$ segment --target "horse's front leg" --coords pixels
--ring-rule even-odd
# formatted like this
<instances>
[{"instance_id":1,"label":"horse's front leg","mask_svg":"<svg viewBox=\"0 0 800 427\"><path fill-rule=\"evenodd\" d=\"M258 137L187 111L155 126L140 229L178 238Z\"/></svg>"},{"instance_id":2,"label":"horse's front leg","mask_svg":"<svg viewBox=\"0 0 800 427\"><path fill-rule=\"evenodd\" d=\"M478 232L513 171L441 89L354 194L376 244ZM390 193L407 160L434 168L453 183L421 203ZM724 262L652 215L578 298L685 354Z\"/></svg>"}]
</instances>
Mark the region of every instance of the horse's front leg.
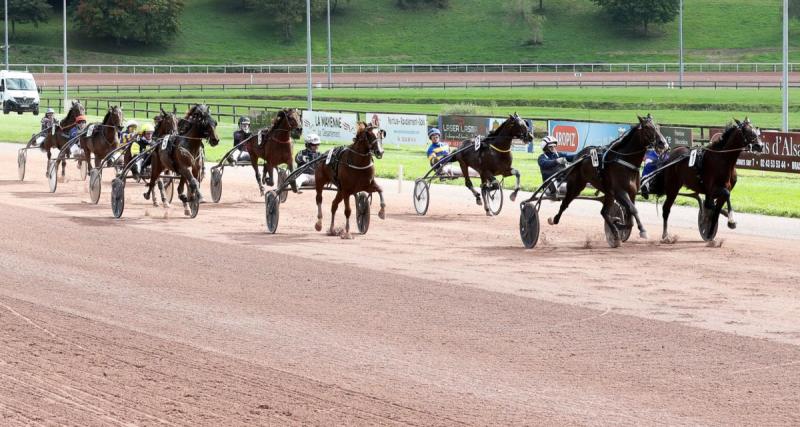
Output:
<instances>
[{"instance_id":1,"label":"horse's front leg","mask_svg":"<svg viewBox=\"0 0 800 427\"><path fill-rule=\"evenodd\" d=\"M350 217L352 211L350 203L350 195L344 195L345 212L346 222L344 235L340 236L344 239L353 239L353 238L349 231Z\"/></svg>"},{"instance_id":2,"label":"horse's front leg","mask_svg":"<svg viewBox=\"0 0 800 427\"><path fill-rule=\"evenodd\" d=\"M195 197L197 197L199 204L204 202L203 196L201 190L200 182L194 177L199 177L201 169L203 165L199 163L194 163L191 170L192 178L192 182L196 183L196 187L194 191Z\"/></svg>"},{"instance_id":3,"label":"horse's front leg","mask_svg":"<svg viewBox=\"0 0 800 427\"><path fill-rule=\"evenodd\" d=\"M488 198L489 196L489 192L493 184L491 175L487 177L482 175L481 178L481 197L483 204L484 209L487 216L493 216L493 213L491 212L490 205Z\"/></svg>"},{"instance_id":4,"label":"horse's front leg","mask_svg":"<svg viewBox=\"0 0 800 427\"><path fill-rule=\"evenodd\" d=\"M254 171L256 180L258 184L261 196L263 196L265 192L265 189L262 181L262 177L259 171L258 162L258 157L251 153L250 157L251 165Z\"/></svg>"},{"instance_id":5,"label":"horse's front leg","mask_svg":"<svg viewBox=\"0 0 800 427\"><path fill-rule=\"evenodd\" d=\"M148 190L144 194L144 198L149 201L152 194L152 202L154 207L158 207L158 203L153 193L154 186L159 179L162 171L162 167L161 163L158 158L153 158L151 161L151 168L149 181L147 185ZM164 208L168 208L169 206L164 197L162 192L162 204ZM152 155L157 157L157 154Z\"/></svg>"},{"instance_id":6,"label":"horse's front leg","mask_svg":"<svg viewBox=\"0 0 800 427\"><path fill-rule=\"evenodd\" d=\"M729 197L726 203L727 207L727 210L723 209L721 213L727 217L727 225L729 229L736 229L737 224L734 218L734 211Z\"/></svg>"},{"instance_id":7,"label":"horse's front leg","mask_svg":"<svg viewBox=\"0 0 800 427\"><path fill-rule=\"evenodd\" d=\"M337 235L334 228L335 220L335 216L338 206L342 199L342 195L341 191L337 191L337 194L332 202L331 209L331 223L328 234L331 236Z\"/></svg>"},{"instance_id":8,"label":"horse's front leg","mask_svg":"<svg viewBox=\"0 0 800 427\"><path fill-rule=\"evenodd\" d=\"M623 191L619 191L616 195L616 199L620 205L624 207L628 213L629 213L633 216L635 220L640 233L640 238L644 239L648 239L647 233L642 223L638 214L638 211L629 192Z\"/></svg>"},{"instance_id":9,"label":"horse's front leg","mask_svg":"<svg viewBox=\"0 0 800 427\"><path fill-rule=\"evenodd\" d=\"M604 194L603 206L601 210L601 214L606 223L611 229L613 233L614 241L613 247L619 247L621 242L620 232L617 223L611 215L611 211L614 203L615 203L615 197L611 194Z\"/></svg>"},{"instance_id":10,"label":"horse's front leg","mask_svg":"<svg viewBox=\"0 0 800 427\"><path fill-rule=\"evenodd\" d=\"M559 212L554 217L548 218L548 224L555 225L559 223L560 219L564 212L575 198L577 198L586 186L587 182L581 180L580 182L577 174L572 174L568 177L567 184L567 188L565 196L560 205Z\"/></svg>"},{"instance_id":11,"label":"horse's front leg","mask_svg":"<svg viewBox=\"0 0 800 427\"><path fill-rule=\"evenodd\" d=\"M512 175L515 177L515 181L516 181L515 187L510 196L510 199L513 203L515 200L517 195L521 188L521 177L520 172L516 169L512 168L510 171L510 175ZM505 176L509 176L509 175L505 175Z\"/></svg>"},{"instance_id":12,"label":"horse's front leg","mask_svg":"<svg viewBox=\"0 0 800 427\"><path fill-rule=\"evenodd\" d=\"M317 221L315 224L315 231L321 231L322 227L322 217L323 219L322 210L322 203L323 199L322 195L323 187L320 183L316 183L316 198L317 212L318 210L317 217Z\"/></svg>"},{"instance_id":13,"label":"horse's front leg","mask_svg":"<svg viewBox=\"0 0 800 427\"><path fill-rule=\"evenodd\" d=\"M263 168L263 173L266 180L266 185L271 187L274 186L273 167L272 165L265 161Z\"/></svg>"},{"instance_id":14,"label":"horse's front leg","mask_svg":"<svg viewBox=\"0 0 800 427\"><path fill-rule=\"evenodd\" d=\"M296 182L296 178L290 181L290 185L293 192L294 193L298 193L298 188ZM292 162L287 163L288 174L290 174L293 172L294 168Z\"/></svg>"},{"instance_id":15,"label":"horse's front leg","mask_svg":"<svg viewBox=\"0 0 800 427\"><path fill-rule=\"evenodd\" d=\"M379 196L380 202L380 210L378 214L380 219L385 219L385 204L383 192L381 187L374 180L367 191L371 194L372 193L377 192Z\"/></svg>"}]
</instances>

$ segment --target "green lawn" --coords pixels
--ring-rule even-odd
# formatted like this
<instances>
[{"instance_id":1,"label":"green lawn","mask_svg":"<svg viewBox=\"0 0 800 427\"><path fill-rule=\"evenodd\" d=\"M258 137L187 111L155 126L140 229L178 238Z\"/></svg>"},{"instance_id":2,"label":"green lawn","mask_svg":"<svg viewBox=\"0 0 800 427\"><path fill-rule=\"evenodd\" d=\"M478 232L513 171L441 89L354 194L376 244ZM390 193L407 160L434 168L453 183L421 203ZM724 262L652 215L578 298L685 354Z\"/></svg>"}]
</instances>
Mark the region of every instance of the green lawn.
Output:
<instances>
[{"instance_id":1,"label":"green lawn","mask_svg":"<svg viewBox=\"0 0 800 427\"><path fill-rule=\"evenodd\" d=\"M527 46L528 30L509 18L509 2L502 0L453 0L449 10L398 10L394 0L351 0L339 2L341 10L332 19L334 63L508 63L531 62L547 63L600 62L677 62L677 22L654 27L650 35L643 37L633 35L613 22L589 0L545 0L544 45ZM297 23L296 38L292 43L283 43L278 29L270 22L268 12L241 10L239 1L187 0L185 12L181 19L182 32L164 46L115 45L112 41L86 39L77 34L70 18L70 61L74 63L301 63L305 61L305 23ZM687 60L697 62L738 61L779 61L781 43L780 0L685 0L685 39ZM12 40L11 61L17 63L58 63L61 59L61 18L55 15L50 21L36 28L31 25L17 25L17 37ZM324 62L326 48L324 19L315 19L312 25L313 56L316 63ZM797 39L792 35L792 60L800 60Z\"/></svg>"}]
</instances>

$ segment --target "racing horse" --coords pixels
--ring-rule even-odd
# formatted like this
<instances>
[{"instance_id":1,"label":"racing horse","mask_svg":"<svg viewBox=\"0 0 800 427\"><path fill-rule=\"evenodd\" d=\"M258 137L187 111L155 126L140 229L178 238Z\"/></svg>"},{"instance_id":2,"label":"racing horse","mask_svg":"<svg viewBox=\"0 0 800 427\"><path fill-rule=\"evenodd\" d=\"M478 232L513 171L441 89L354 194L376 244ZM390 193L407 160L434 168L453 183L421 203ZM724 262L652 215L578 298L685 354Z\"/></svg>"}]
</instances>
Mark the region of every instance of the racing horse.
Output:
<instances>
[{"instance_id":1,"label":"racing horse","mask_svg":"<svg viewBox=\"0 0 800 427\"><path fill-rule=\"evenodd\" d=\"M293 108L279 111L271 126L266 129L259 130L255 135L251 136L246 144L246 149L249 154L261 195L265 193L264 182L270 186L274 186L273 169L281 164L286 164L290 173L293 169L293 149L292 138L298 139L302 133L302 123L298 110ZM258 158L264 159L263 172L263 181L258 169ZM291 185L293 192L297 191L296 184L292 180Z\"/></svg>"},{"instance_id":2,"label":"racing horse","mask_svg":"<svg viewBox=\"0 0 800 427\"><path fill-rule=\"evenodd\" d=\"M85 114L85 109L79 101L72 101L70 109L65 117L56 125L54 129L49 129L44 140L40 146L41 150L45 152L47 156L46 171L46 176L49 177L50 164L51 158L51 149L54 148L60 150L66 145L69 140L69 131L75 124L75 119L79 116ZM65 174L66 162L62 162L62 178ZM80 167L80 159L78 164Z\"/></svg>"},{"instance_id":3,"label":"racing horse","mask_svg":"<svg viewBox=\"0 0 800 427\"><path fill-rule=\"evenodd\" d=\"M504 177L513 175L516 179L516 186L509 199L514 201L520 188L520 172L512 167L512 160L511 146L514 139L520 139L526 142L531 142L533 138L526 123L515 113L508 118L496 129L480 141L466 140L462 142L458 153L454 155L453 159L458 161L466 186L475 196L477 205L483 204L487 216L493 216L487 198L489 188L500 188L495 176L500 175ZM481 194L474 189L469 174L470 167L479 173L481 181ZM476 149L465 148L472 145L476 146Z\"/></svg>"},{"instance_id":4,"label":"racing horse","mask_svg":"<svg viewBox=\"0 0 800 427\"><path fill-rule=\"evenodd\" d=\"M385 203L382 189L375 181L375 170L373 156L381 160L384 152L381 140L386 136L386 131L359 121L353 145L339 147L328 153L328 159L316 166L315 173L316 201L318 212L315 229L320 232L322 228L322 193L326 185L330 183L335 184L337 191L331 206L331 223L328 235L336 235L334 227L336 211L340 202L344 199L346 223L344 233L340 236L345 239L352 239L349 231L351 210L350 197L360 192L365 191L371 194L377 192L380 198L380 206L379 217L385 220Z\"/></svg>"},{"instance_id":5,"label":"racing horse","mask_svg":"<svg viewBox=\"0 0 800 427\"><path fill-rule=\"evenodd\" d=\"M690 149L686 147L677 147L670 152L669 159L675 159L673 163L665 167L663 181L663 191L666 196L662 210L663 225L662 242L671 243L668 233L668 220L672 206L681 188L686 187L695 193L693 197L700 201L699 195L706 195L701 207L710 213L703 238L711 238L712 231L716 230L720 214L724 204L728 204L730 210L730 193L736 182L736 161L743 151L763 152L764 145L760 138L760 133L746 117L744 121L734 120L735 124L729 124L719 139L698 151L699 161L695 158L695 164L690 166ZM732 221L732 211L728 210L729 226Z\"/></svg>"},{"instance_id":6,"label":"racing horse","mask_svg":"<svg viewBox=\"0 0 800 427\"><path fill-rule=\"evenodd\" d=\"M647 239L647 233L639 217L634 201L640 185L640 167L644 159L646 150L652 147L665 149L669 146L661 132L659 126L653 122L652 118L649 114L645 117L638 117L639 123L632 126L630 130L607 147L586 147L576 155L575 166L567 172L566 180L567 184L566 193L557 214L547 220L550 225L558 224L563 213L574 199L578 197L588 183L603 193L601 215L613 233L614 248L621 244L620 218L612 217L612 211L615 201L626 210L627 214L634 217L642 239Z\"/></svg>"},{"instance_id":7,"label":"racing horse","mask_svg":"<svg viewBox=\"0 0 800 427\"><path fill-rule=\"evenodd\" d=\"M162 171L169 170L175 171L181 177L178 187L179 197L183 204L185 215L192 215L187 203L202 199L198 178L202 167L201 159L203 147L203 140L207 139L212 147L220 143L216 130L217 123L211 116L207 106L202 104L196 104L187 113L185 117L178 122L178 134L169 136L156 146L152 155L150 180L148 184L148 190L144 194L145 199L149 199ZM163 205L166 209L170 205L162 198ZM185 194L185 184L189 189L189 195ZM157 201L153 197L153 205L157 206Z\"/></svg>"},{"instance_id":8,"label":"racing horse","mask_svg":"<svg viewBox=\"0 0 800 427\"><path fill-rule=\"evenodd\" d=\"M93 153L96 168L102 168L101 161L120 144L119 132L122 130L122 125L124 121L122 110L117 106L110 106L101 124L94 124L87 126L87 132L80 137L80 145L86 160L91 167L90 159ZM88 129L93 129L90 137Z\"/></svg>"}]
</instances>

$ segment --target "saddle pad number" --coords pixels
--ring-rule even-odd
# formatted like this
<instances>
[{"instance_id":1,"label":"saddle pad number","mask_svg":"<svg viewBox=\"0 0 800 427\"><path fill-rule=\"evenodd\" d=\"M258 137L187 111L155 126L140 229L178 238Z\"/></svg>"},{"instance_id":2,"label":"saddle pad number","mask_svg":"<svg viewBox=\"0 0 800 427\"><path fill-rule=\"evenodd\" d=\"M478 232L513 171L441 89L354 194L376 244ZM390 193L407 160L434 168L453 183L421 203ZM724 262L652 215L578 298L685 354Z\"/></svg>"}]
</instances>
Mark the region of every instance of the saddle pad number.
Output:
<instances>
[{"instance_id":1,"label":"saddle pad number","mask_svg":"<svg viewBox=\"0 0 800 427\"><path fill-rule=\"evenodd\" d=\"M90 138L93 134L95 126L94 125L90 125L87 130L86 136Z\"/></svg>"},{"instance_id":2,"label":"saddle pad number","mask_svg":"<svg viewBox=\"0 0 800 427\"><path fill-rule=\"evenodd\" d=\"M697 159L697 149L695 149L691 151L689 159L689 167L694 167Z\"/></svg>"},{"instance_id":3,"label":"saddle pad number","mask_svg":"<svg viewBox=\"0 0 800 427\"><path fill-rule=\"evenodd\" d=\"M329 150L327 156L326 161L326 165L329 165L332 159L333 153L334 150Z\"/></svg>"},{"instance_id":4,"label":"saddle pad number","mask_svg":"<svg viewBox=\"0 0 800 427\"><path fill-rule=\"evenodd\" d=\"M476 136L474 140L474 147L475 151L478 151L480 149L481 143L481 138L480 136Z\"/></svg>"},{"instance_id":5,"label":"saddle pad number","mask_svg":"<svg viewBox=\"0 0 800 427\"><path fill-rule=\"evenodd\" d=\"M51 126L50 130L51 135L55 135L56 127L54 124L53 126Z\"/></svg>"},{"instance_id":6,"label":"saddle pad number","mask_svg":"<svg viewBox=\"0 0 800 427\"><path fill-rule=\"evenodd\" d=\"M162 139L161 146L161 150L166 150L168 145L169 140L170 139L166 137Z\"/></svg>"},{"instance_id":7,"label":"saddle pad number","mask_svg":"<svg viewBox=\"0 0 800 427\"><path fill-rule=\"evenodd\" d=\"M590 151L591 161L594 168L595 166L595 168L599 166L599 161L598 154L596 149L591 149Z\"/></svg>"},{"instance_id":8,"label":"saddle pad number","mask_svg":"<svg viewBox=\"0 0 800 427\"><path fill-rule=\"evenodd\" d=\"M262 145L262 134L259 130L257 137L257 145L260 146Z\"/></svg>"}]
</instances>

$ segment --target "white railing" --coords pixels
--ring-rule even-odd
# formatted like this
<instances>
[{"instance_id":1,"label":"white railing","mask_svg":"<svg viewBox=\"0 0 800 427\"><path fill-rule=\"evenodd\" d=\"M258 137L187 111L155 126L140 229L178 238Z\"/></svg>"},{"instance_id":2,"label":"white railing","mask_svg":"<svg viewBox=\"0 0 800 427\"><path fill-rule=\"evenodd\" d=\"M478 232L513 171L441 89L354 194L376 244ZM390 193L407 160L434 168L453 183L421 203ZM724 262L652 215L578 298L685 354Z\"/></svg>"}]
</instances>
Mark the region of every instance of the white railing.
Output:
<instances>
[{"instance_id":1,"label":"white railing","mask_svg":"<svg viewBox=\"0 0 800 427\"><path fill-rule=\"evenodd\" d=\"M678 72L679 63L580 63L570 64L548 63L546 64L333 64L330 70L334 73L459 73L467 72L476 73L517 73L568 72L572 73L593 72ZM70 64L67 69L72 73L131 73L135 74L176 73L238 73L243 74L270 73L305 73L306 64L225 64L209 65L187 64L182 65L172 64ZM779 72L782 68L781 63L684 63L685 72ZM62 73L63 64L11 64L12 69L40 73ZM325 64L316 64L311 66L314 73L327 73L329 67ZM791 63L789 67L792 72L798 69L798 63Z\"/></svg>"}]
</instances>

